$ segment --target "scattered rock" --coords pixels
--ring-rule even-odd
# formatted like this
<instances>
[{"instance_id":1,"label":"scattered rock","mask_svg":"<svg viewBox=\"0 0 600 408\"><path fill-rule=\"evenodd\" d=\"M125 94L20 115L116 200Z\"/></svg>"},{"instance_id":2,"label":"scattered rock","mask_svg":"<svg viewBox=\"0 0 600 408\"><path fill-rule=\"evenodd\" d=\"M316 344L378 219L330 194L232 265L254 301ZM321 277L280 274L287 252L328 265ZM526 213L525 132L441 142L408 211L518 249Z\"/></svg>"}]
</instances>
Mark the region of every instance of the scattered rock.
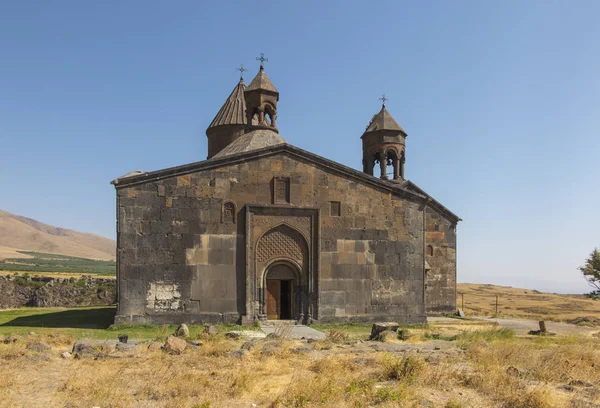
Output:
<instances>
[{"instance_id":1,"label":"scattered rock","mask_svg":"<svg viewBox=\"0 0 600 408\"><path fill-rule=\"evenodd\" d=\"M593 387L593 384L589 382L582 380L571 380L568 385L570 386L589 387Z\"/></svg>"},{"instance_id":2,"label":"scattered rock","mask_svg":"<svg viewBox=\"0 0 600 408\"><path fill-rule=\"evenodd\" d=\"M246 341L248 342L243 343L241 347L241 349L248 351L252 350L255 347L256 343L251 341Z\"/></svg>"},{"instance_id":3,"label":"scattered rock","mask_svg":"<svg viewBox=\"0 0 600 408\"><path fill-rule=\"evenodd\" d=\"M51 346L46 343L42 342L36 342L29 344L26 349L36 352L43 353L47 352L51 350Z\"/></svg>"},{"instance_id":4,"label":"scattered rock","mask_svg":"<svg viewBox=\"0 0 600 408\"><path fill-rule=\"evenodd\" d=\"M64 359L69 359L73 357L73 356L70 352L66 351L62 353L61 354L60 356Z\"/></svg>"},{"instance_id":5,"label":"scattered rock","mask_svg":"<svg viewBox=\"0 0 600 408\"><path fill-rule=\"evenodd\" d=\"M194 347L201 347L203 345L202 341L198 340L190 340L192 341L188 341L188 344Z\"/></svg>"},{"instance_id":6,"label":"scattered rock","mask_svg":"<svg viewBox=\"0 0 600 408\"><path fill-rule=\"evenodd\" d=\"M118 336L118 341L121 343L127 343L128 341L128 335L126 334L122 334Z\"/></svg>"},{"instance_id":7,"label":"scattered rock","mask_svg":"<svg viewBox=\"0 0 600 408\"><path fill-rule=\"evenodd\" d=\"M5 344L15 343L19 341L21 338L21 336L16 335L12 335L10 336L2 336L2 342Z\"/></svg>"},{"instance_id":8,"label":"scattered rock","mask_svg":"<svg viewBox=\"0 0 600 408\"><path fill-rule=\"evenodd\" d=\"M207 325L204 330L203 333L210 336L214 336L218 335L218 330L215 326L211 325Z\"/></svg>"},{"instance_id":9,"label":"scattered rock","mask_svg":"<svg viewBox=\"0 0 600 408\"><path fill-rule=\"evenodd\" d=\"M226 338L234 339L238 339L242 337L242 335L241 331L230 331L224 334Z\"/></svg>"},{"instance_id":10,"label":"scattered rock","mask_svg":"<svg viewBox=\"0 0 600 408\"><path fill-rule=\"evenodd\" d=\"M241 350L232 351L231 355L238 358L243 358L246 352L246 350L239 349Z\"/></svg>"},{"instance_id":11,"label":"scattered rock","mask_svg":"<svg viewBox=\"0 0 600 408\"><path fill-rule=\"evenodd\" d=\"M531 330L527 333L530 335L547 336L556 336L556 333L552 332L537 330Z\"/></svg>"},{"instance_id":12,"label":"scattered rock","mask_svg":"<svg viewBox=\"0 0 600 408\"><path fill-rule=\"evenodd\" d=\"M71 352L76 358L87 358L92 357L101 352L108 354L114 352L116 349L116 345L107 341L102 341L83 339L85 340L79 340L75 343Z\"/></svg>"},{"instance_id":13,"label":"scattered rock","mask_svg":"<svg viewBox=\"0 0 600 408\"><path fill-rule=\"evenodd\" d=\"M161 349L163 345L162 343L158 342L153 342L149 344L147 350L153 352L151 351L156 351Z\"/></svg>"},{"instance_id":14,"label":"scattered rock","mask_svg":"<svg viewBox=\"0 0 600 408\"><path fill-rule=\"evenodd\" d=\"M124 342L120 342L116 344L116 351L121 352L132 352L136 351L136 345L134 344Z\"/></svg>"},{"instance_id":15,"label":"scattered rock","mask_svg":"<svg viewBox=\"0 0 600 408\"><path fill-rule=\"evenodd\" d=\"M574 391L574 387L570 385L562 385L557 387L558 390L562 390L570 392Z\"/></svg>"},{"instance_id":16,"label":"scattered rock","mask_svg":"<svg viewBox=\"0 0 600 408\"><path fill-rule=\"evenodd\" d=\"M394 322L379 322L381 323L377 323L373 324L370 339L371 340L378 338L379 334L385 331L391 331L395 332L399 329L399 324Z\"/></svg>"},{"instance_id":17,"label":"scattered rock","mask_svg":"<svg viewBox=\"0 0 600 408\"><path fill-rule=\"evenodd\" d=\"M312 338L308 338L307 340L307 344L308 342L309 344L317 341L317 339Z\"/></svg>"},{"instance_id":18,"label":"scattered rock","mask_svg":"<svg viewBox=\"0 0 600 408\"><path fill-rule=\"evenodd\" d=\"M120 355L113 355L104 353L100 352L102 353L98 353L95 357L96 360L100 359L118 359L123 357Z\"/></svg>"},{"instance_id":19,"label":"scattered rock","mask_svg":"<svg viewBox=\"0 0 600 408\"><path fill-rule=\"evenodd\" d=\"M506 371L506 374L510 376L517 377L521 377L522 374L521 373L519 369L513 366L509 366Z\"/></svg>"},{"instance_id":20,"label":"scattered rock","mask_svg":"<svg viewBox=\"0 0 600 408\"><path fill-rule=\"evenodd\" d=\"M273 332L266 335L265 339L272 340L276 339L280 339L282 337L276 333Z\"/></svg>"},{"instance_id":21,"label":"scattered rock","mask_svg":"<svg viewBox=\"0 0 600 408\"><path fill-rule=\"evenodd\" d=\"M174 336L169 336L162 349L170 354L179 354L183 353L187 346L187 342L184 340Z\"/></svg>"},{"instance_id":22,"label":"scattered rock","mask_svg":"<svg viewBox=\"0 0 600 408\"><path fill-rule=\"evenodd\" d=\"M38 335L34 332L32 331L28 333L28 336L36 336Z\"/></svg>"},{"instance_id":23,"label":"scattered rock","mask_svg":"<svg viewBox=\"0 0 600 408\"><path fill-rule=\"evenodd\" d=\"M291 350L292 353L295 354L306 354L314 352L314 350L312 347L308 347L304 346L305 347L297 347Z\"/></svg>"},{"instance_id":24,"label":"scattered rock","mask_svg":"<svg viewBox=\"0 0 600 408\"><path fill-rule=\"evenodd\" d=\"M233 339L245 338L250 339L263 338L267 337L265 333L261 331L247 330L237 330L235 331L230 331L226 333L225 332L225 337Z\"/></svg>"},{"instance_id":25,"label":"scattered rock","mask_svg":"<svg viewBox=\"0 0 600 408\"><path fill-rule=\"evenodd\" d=\"M462 318L465 318L465 314L463 310L461 309L457 309L456 313L455 311L455 316Z\"/></svg>"},{"instance_id":26,"label":"scattered rock","mask_svg":"<svg viewBox=\"0 0 600 408\"><path fill-rule=\"evenodd\" d=\"M175 336L177 337L184 338L188 338L190 335L189 329L187 325L185 324L180 324L176 330L175 332Z\"/></svg>"},{"instance_id":27,"label":"scattered rock","mask_svg":"<svg viewBox=\"0 0 600 408\"><path fill-rule=\"evenodd\" d=\"M398 340L398 334L394 331L386 330L384 331L379 333L376 338L377 341L386 342L390 342Z\"/></svg>"},{"instance_id":28,"label":"scattered rock","mask_svg":"<svg viewBox=\"0 0 600 408\"><path fill-rule=\"evenodd\" d=\"M264 344L261 351L261 355L270 356L275 355L278 350L279 350L280 346L277 342L268 342Z\"/></svg>"}]
</instances>

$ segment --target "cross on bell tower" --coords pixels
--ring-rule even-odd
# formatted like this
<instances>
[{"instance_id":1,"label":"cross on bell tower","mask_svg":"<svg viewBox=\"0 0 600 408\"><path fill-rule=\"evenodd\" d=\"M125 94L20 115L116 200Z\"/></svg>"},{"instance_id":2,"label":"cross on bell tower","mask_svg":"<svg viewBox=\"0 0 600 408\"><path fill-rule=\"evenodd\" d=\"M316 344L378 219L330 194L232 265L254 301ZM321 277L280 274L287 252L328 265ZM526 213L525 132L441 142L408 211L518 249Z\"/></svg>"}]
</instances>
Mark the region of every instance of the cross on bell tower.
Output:
<instances>
[{"instance_id":1,"label":"cross on bell tower","mask_svg":"<svg viewBox=\"0 0 600 408\"><path fill-rule=\"evenodd\" d=\"M263 68L264 68L264 62L268 62L268 59L264 57L264 53L262 53L259 55L261 56L256 58L257 61L260 61L260 67Z\"/></svg>"},{"instance_id":2,"label":"cross on bell tower","mask_svg":"<svg viewBox=\"0 0 600 408\"><path fill-rule=\"evenodd\" d=\"M241 64L239 68L236 68L236 70L240 71L240 79L243 80L243 73L248 70L244 68L243 64Z\"/></svg>"}]
</instances>

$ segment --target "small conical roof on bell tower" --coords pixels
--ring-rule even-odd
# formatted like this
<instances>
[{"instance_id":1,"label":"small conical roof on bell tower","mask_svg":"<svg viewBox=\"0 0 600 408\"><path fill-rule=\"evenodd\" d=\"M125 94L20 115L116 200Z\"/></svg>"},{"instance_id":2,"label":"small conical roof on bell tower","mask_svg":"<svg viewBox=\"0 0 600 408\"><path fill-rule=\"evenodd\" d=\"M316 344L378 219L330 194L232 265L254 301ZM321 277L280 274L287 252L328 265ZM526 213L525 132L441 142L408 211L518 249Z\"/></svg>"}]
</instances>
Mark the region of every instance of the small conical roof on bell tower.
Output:
<instances>
[{"instance_id":1,"label":"small conical roof on bell tower","mask_svg":"<svg viewBox=\"0 0 600 408\"><path fill-rule=\"evenodd\" d=\"M208 128L209 129L219 126L226 125L246 125L246 106L244 94L246 87L242 77L239 82L233 90L211 123Z\"/></svg>"},{"instance_id":2,"label":"small conical roof on bell tower","mask_svg":"<svg viewBox=\"0 0 600 408\"><path fill-rule=\"evenodd\" d=\"M278 93L277 89L275 87L269 78L264 70L264 68L261 64L259 71L255 77L251 82L246 89L246 91L251 91L260 89Z\"/></svg>"},{"instance_id":3,"label":"small conical roof on bell tower","mask_svg":"<svg viewBox=\"0 0 600 408\"><path fill-rule=\"evenodd\" d=\"M382 130L386 130L399 131L406 135L406 133L403 128L399 125L387 110L384 104L379 112L374 115L370 123L365 132L370 132Z\"/></svg>"}]
</instances>

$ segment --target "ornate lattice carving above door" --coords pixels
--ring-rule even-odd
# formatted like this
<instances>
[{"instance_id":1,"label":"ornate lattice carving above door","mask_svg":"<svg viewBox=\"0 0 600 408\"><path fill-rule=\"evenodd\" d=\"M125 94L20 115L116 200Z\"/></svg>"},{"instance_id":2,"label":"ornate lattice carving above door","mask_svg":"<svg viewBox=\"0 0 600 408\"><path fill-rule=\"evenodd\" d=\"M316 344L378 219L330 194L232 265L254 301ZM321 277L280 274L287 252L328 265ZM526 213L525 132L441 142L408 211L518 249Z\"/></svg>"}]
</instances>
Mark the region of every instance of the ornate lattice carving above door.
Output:
<instances>
[{"instance_id":1,"label":"ornate lattice carving above door","mask_svg":"<svg viewBox=\"0 0 600 408\"><path fill-rule=\"evenodd\" d=\"M257 262L263 263L275 258L290 258L297 261L302 265L303 264L307 248L305 240L299 232L286 225L279 225L263 235L258 244L256 252L256 258Z\"/></svg>"}]
</instances>

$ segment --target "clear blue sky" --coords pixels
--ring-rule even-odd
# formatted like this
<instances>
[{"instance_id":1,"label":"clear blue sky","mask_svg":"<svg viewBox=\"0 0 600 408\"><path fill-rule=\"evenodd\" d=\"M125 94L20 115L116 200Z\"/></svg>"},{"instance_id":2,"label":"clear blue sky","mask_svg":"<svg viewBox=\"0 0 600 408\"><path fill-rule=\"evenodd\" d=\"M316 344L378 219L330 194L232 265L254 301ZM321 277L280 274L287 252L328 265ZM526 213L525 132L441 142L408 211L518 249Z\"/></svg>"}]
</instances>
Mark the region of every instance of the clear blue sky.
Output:
<instances>
[{"instance_id":1,"label":"clear blue sky","mask_svg":"<svg viewBox=\"0 0 600 408\"><path fill-rule=\"evenodd\" d=\"M408 133L406 176L464 219L458 226L458 281L502 284L562 292L581 292L589 289L576 269L595 246L600 246L600 199L598 155L600 151L600 1L436 1L414 2L386 1L219 2L181 1L57 1L2 1L0 9L0 208L54 225L115 237L115 192L109 181L134 169L153 170L205 159L207 146L204 131L239 78L235 67L245 63L249 80L259 68L254 58L262 52L269 58L266 70L281 93L278 122L280 132L290 143L360 170L361 166L361 133L380 105L378 99L383 92L389 97L388 109Z\"/></svg>"}]
</instances>

